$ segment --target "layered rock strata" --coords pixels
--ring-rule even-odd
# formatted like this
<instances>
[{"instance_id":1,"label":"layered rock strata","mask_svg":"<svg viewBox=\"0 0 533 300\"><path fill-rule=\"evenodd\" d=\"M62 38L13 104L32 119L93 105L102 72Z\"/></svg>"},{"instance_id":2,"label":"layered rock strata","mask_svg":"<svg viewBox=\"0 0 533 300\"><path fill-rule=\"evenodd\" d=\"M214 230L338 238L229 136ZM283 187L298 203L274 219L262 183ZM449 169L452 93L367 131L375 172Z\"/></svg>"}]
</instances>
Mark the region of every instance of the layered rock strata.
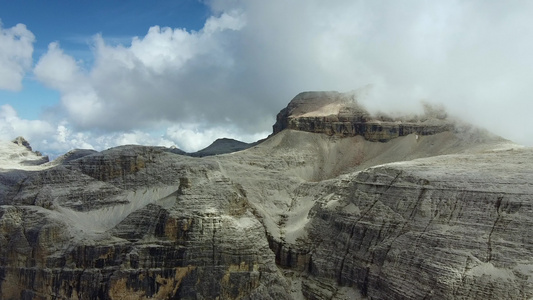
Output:
<instances>
[{"instance_id":1,"label":"layered rock strata","mask_svg":"<svg viewBox=\"0 0 533 300\"><path fill-rule=\"evenodd\" d=\"M472 128L454 126L454 130L425 135L409 134L378 143L361 136L328 135L287 129L244 151L202 158L184 156L164 147L123 146L100 152L76 151L40 168L11 166L0 169L0 299L484 299L528 299L533 297L533 237L529 229L533 224L533 151ZM292 110L310 108L305 105Z\"/></svg>"},{"instance_id":2,"label":"layered rock strata","mask_svg":"<svg viewBox=\"0 0 533 300\"><path fill-rule=\"evenodd\" d=\"M0 274L2 299L122 299L126 296L130 299L207 298L236 299L244 295L256 295L258 299L283 299L284 286L269 250L263 227L251 212L243 189L222 174L217 163L210 161L196 161L152 147L122 147L110 151L86 156L40 172L18 174L18 185L4 186L0 214L1 249ZM14 176L11 172L5 172L2 177Z\"/></svg>"},{"instance_id":3,"label":"layered rock strata","mask_svg":"<svg viewBox=\"0 0 533 300\"><path fill-rule=\"evenodd\" d=\"M11 142L19 146L25 147L27 151L19 151L18 154L23 156L27 159L22 160L25 165L38 165L49 162L49 158L48 156L44 156L38 151L33 151L33 150L28 141L23 138L23 137L20 136L16 138Z\"/></svg>"},{"instance_id":4,"label":"layered rock strata","mask_svg":"<svg viewBox=\"0 0 533 300\"><path fill-rule=\"evenodd\" d=\"M286 129L342 136L355 136L359 135L370 141L385 142L398 137L411 134L424 135L430 135L442 132L454 130L454 124L445 119L446 115L420 116L415 116L408 118L393 118L385 116L374 116L358 104L355 94L346 94L335 92L303 92L296 96L277 116L277 120L273 128L274 134Z\"/></svg>"}]
</instances>

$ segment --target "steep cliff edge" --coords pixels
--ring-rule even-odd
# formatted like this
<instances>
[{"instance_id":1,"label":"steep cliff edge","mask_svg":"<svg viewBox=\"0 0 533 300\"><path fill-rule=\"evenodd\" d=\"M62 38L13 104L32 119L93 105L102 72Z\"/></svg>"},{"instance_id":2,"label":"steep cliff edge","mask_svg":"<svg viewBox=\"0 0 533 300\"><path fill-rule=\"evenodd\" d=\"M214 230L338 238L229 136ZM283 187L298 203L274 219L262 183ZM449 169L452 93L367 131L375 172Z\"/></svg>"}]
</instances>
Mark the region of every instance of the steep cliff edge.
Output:
<instances>
[{"instance_id":1,"label":"steep cliff edge","mask_svg":"<svg viewBox=\"0 0 533 300\"><path fill-rule=\"evenodd\" d=\"M282 130L262 143L240 152L201 158L184 156L162 147L124 146L100 152L76 151L53 163L37 167L12 164L0 170L0 299L514 299L533 298L533 236L529 229L533 224L533 150L521 147L472 127L453 125L453 129L426 135L417 132L377 142L362 135L325 134L291 129ZM292 115L310 116L292 103Z\"/></svg>"},{"instance_id":2,"label":"steep cliff edge","mask_svg":"<svg viewBox=\"0 0 533 300\"><path fill-rule=\"evenodd\" d=\"M394 118L383 115L374 116L357 103L357 93L319 92L303 92L294 97L287 107L278 114L273 129L274 134L287 129L342 136L361 136L370 141L385 142L398 137L411 134L428 135L454 130L454 123L446 119L446 115L443 111L433 110L429 107L425 115L398 118Z\"/></svg>"}]
</instances>

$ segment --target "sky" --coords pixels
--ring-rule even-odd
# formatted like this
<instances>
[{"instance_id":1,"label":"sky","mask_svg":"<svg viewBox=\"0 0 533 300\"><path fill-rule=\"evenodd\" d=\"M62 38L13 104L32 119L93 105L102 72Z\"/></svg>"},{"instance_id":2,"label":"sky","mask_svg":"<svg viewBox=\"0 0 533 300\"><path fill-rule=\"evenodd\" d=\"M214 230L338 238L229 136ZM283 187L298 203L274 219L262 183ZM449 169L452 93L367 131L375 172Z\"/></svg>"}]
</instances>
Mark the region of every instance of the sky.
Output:
<instances>
[{"instance_id":1,"label":"sky","mask_svg":"<svg viewBox=\"0 0 533 300\"><path fill-rule=\"evenodd\" d=\"M532 94L533 88L533 2L480 0L446 1L269 0L91 1L0 1L0 140L11 140L19 135L25 137L35 149L52 156L77 148L105 149L124 144L175 146L186 151L195 151L205 147L218 138L226 137L251 142L271 134L276 115L298 92L320 90L347 92L371 85L369 94L359 101L372 111L395 112L422 111L421 101L443 105L450 114L526 146L533 146Z\"/></svg>"}]
</instances>

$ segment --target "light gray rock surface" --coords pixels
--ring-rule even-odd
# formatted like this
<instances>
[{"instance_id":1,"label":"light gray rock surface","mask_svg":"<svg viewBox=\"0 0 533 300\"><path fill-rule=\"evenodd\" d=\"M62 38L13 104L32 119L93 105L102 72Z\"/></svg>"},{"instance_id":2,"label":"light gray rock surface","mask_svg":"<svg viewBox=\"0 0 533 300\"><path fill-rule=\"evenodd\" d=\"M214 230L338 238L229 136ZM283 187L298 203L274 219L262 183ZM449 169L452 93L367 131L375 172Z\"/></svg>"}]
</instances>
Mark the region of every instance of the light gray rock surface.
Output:
<instances>
[{"instance_id":1,"label":"light gray rock surface","mask_svg":"<svg viewBox=\"0 0 533 300\"><path fill-rule=\"evenodd\" d=\"M44 166L24 166L23 159L12 146L0 147L0 154L18 158L0 169L0 299L484 299L533 299L533 236L530 230L533 220L533 151L467 126L454 124L451 130L425 135L414 133L379 142L366 140L363 135L331 135L285 129L260 144L240 152L201 158L184 156L162 147L123 146L101 152L77 151ZM316 106L308 107L297 108L312 114Z\"/></svg>"}]
</instances>

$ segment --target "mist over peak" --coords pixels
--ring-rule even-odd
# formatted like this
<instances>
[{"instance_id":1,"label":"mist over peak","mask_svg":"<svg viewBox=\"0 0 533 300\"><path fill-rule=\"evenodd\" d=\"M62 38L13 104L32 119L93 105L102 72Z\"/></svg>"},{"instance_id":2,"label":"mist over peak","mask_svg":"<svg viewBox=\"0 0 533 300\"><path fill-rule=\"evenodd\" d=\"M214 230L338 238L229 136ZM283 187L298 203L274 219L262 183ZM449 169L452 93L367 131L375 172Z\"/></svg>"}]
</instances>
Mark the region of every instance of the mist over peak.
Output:
<instances>
[{"instance_id":1,"label":"mist over peak","mask_svg":"<svg viewBox=\"0 0 533 300\"><path fill-rule=\"evenodd\" d=\"M83 57L70 50L66 42L49 41L49 47L33 53L33 28L15 25L2 26L1 66L8 76L0 76L0 89L19 90L25 77L32 75L36 82L52 90L57 99L38 120L26 118L22 109L10 102L0 103L0 136L6 140L22 134L45 152L59 152L74 148L93 148L99 150L123 143L174 145L194 151L205 147L216 138L227 136L248 142L267 135L279 109L301 91L317 90L334 91L356 91L358 100L369 112L389 115L413 113L422 114L421 100L443 106L449 115L494 131L500 135L525 145L532 145L533 126L526 126L532 105L529 99L533 66L533 42L522 37L533 34L532 5L521 1L510 4L487 3L479 0L466 2L456 1L440 2L412 1L408 5L392 1L366 3L343 0L327 5L318 1L294 1L289 5L283 1L251 2L239 1L208 1L209 14L198 30L157 24L130 38L122 38L120 43L112 42L112 33L95 30ZM491 126L498 119L500 126Z\"/></svg>"}]
</instances>

